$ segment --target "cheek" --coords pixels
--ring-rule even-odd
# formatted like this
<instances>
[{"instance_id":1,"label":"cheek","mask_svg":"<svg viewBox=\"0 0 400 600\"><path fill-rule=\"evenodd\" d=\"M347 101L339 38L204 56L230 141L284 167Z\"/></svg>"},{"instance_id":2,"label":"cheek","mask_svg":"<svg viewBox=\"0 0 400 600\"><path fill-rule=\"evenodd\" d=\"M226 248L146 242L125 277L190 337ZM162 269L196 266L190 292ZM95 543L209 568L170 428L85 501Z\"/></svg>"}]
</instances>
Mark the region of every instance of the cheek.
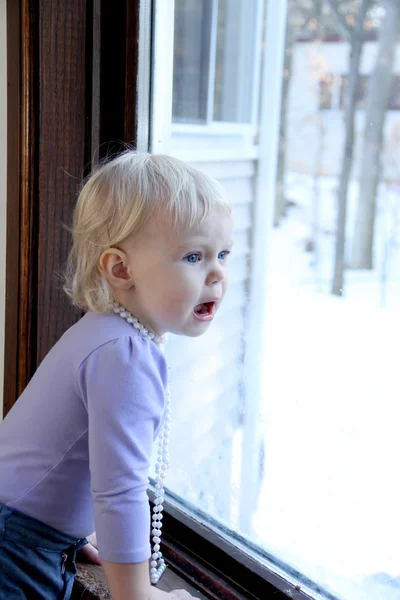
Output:
<instances>
[{"instance_id":1,"label":"cheek","mask_svg":"<svg viewBox=\"0 0 400 600\"><path fill-rule=\"evenodd\" d=\"M190 276L181 276L181 277L169 280L164 288L163 294L165 309L169 314L180 315L192 310L197 302L199 293L195 283Z\"/></svg>"},{"instance_id":2,"label":"cheek","mask_svg":"<svg viewBox=\"0 0 400 600\"><path fill-rule=\"evenodd\" d=\"M227 272L224 279L222 285L223 292L224 296L227 290L229 281L228 274Z\"/></svg>"},{"instance_id":3,"label":"cheek","mask_svg":"<svg viewBox=\"0 0 400 600\"><path fill-rule=\"evenodd\" d=\"M183 268L179 265L171 267L167 265L162 269L148 270L144 275L142 280L144 292L142 296L142 301L148 306L152 306L160 315L177 314L187 311L188 307L192 308L196 302L199 295L199 281L201 278L195 269L191 270L187 268Z\"/></svg>"}]
</instances>

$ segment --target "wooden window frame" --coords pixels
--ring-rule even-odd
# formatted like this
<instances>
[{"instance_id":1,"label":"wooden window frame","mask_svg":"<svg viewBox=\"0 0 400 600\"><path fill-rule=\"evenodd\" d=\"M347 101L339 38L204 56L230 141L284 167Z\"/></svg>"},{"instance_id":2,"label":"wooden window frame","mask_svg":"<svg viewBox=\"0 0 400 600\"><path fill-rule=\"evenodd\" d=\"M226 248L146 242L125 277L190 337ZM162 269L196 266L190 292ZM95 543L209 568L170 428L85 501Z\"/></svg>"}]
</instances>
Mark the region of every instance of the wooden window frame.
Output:
<instances>
[{"instance_id":1,"label":"wooden window frame","mask_svg":"<svg viewBox=\"0 0 400 600\"><path fill-rule=\"evenodd\" d=\"M138 126L137 87L139 4L124 0L114 3L103 0L64 0L54 3L49 0L7 0L7 76L8 82L7 111L8 134L7 143L7 230L6 253L7 260L4 381L3 412L4 417L22 392L44 356L66 329L79 319L80 315L70 304L63 291L60 277L65 265L70 243L68 229L80 182L98 160L119 152L129 143L135 145ZM44 21L49 27L40 27Z\"/></svg>"}]
</instances>

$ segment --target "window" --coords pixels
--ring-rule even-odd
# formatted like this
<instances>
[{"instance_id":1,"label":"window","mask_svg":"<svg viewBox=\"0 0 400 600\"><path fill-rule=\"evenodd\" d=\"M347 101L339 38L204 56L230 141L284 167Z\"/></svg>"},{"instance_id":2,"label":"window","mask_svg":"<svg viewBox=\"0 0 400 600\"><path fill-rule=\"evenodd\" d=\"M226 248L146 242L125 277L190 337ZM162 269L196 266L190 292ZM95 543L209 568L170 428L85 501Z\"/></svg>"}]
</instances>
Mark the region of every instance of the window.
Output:
<instances>
[{"instance_id":1,"label":"window","mask_svg":"<svg viewBox=\"0 0 400 600\"><path fill-rule=\"evenodd\" d=\"M255 38L253 34L257 14L256 10L258 2L252 2L246 5L240 0L176 0L175 5L174 61L173 78L173 120L177 123L208 123L213 121L239 123L249 123L252 119L252 101L253 91L251 85L256 67L255 59Z\"/></svg>"},{"instance_id":2,"label":"window","mask_svg":"<svg viewBox=\"0 0 400 600\"><path fill-rule=\"evenodd\" d=\"M224 124L224 135L213 135L212 146L199 127L185 127L170 136L168 152L184 158L195 146L189 160L221 181L232 199L236 220L235 245L230 264L230 288L224 305L210 332L198 339L171 339L167 351L171 372L173 419L171 446L171 470L167 484L169 496L193 522L194 529L199 521L258 561L261 570L276 572L317 600L397 600L400 596L400 573L398 554L400 487L396 474L399 456L397 427L399 413L393 390L397 390L397 356L392 342L399 320L400 213L399 112L392 109L398 97L400 16L397 3L373 1L362 23L376 34L368 39L356 101L353 135L347 140L343 111L326 110L343 106L350 61L349 44L343 39L343 21L351 36L361 4L341 3L342 21L331 9L332 2L272 1L256 3L176 2L174 47L170 57L174 91L169 122L208 126ZM395 47L393 64L386 64L393 85L388 96L378 96L380 120L365 119L369 81L377 68L376 57L381 38ZM236 124L249 122L257 114L258 136L254 139L237 132ZM313 27L313 40L309 41L294 27L298 14ZM350 149L351 179L346 182L343 158ZM226 149L225 131L236 130L235 143ZM242 5L253 7L254 17L237 16ZM262 7L261 35L254 33ZM256 144L256 152L248 155L249 144ZM249 50L247 55L238 50L239 45Z\"/></svg>"},{"instance_id":3,"label":"window","mask_svg":"<svg viewBox=\"0 0 400 600\"><path fill-rule=\"evenodd\" d=\"M174 77L173 98L173 112L175 120L185 120L191 122L204 122L207 118L207 100L210 65L210 53L212 6L208 0L197 2L181 0L176 3L175 14Z\"/></svg>"}]
</instances>

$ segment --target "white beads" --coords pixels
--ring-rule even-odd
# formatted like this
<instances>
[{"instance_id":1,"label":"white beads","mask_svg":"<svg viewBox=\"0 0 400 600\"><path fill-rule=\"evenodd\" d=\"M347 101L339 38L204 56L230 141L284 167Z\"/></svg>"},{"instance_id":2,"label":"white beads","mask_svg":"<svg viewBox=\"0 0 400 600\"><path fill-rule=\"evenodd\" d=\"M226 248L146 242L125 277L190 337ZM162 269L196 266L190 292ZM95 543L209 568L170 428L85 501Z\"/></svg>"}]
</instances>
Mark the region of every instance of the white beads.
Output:
<instances>
[{"instance_id":1,"label":"white beads","mask_svg":"<svg viewBox=\"0 0 400 600\"><path fill-rule=\"evenodd\" d=\"M115 302L111 303L110 307L115 314L118 314L136 329L138 330L142 337L147 338L153 341L158 345L164 344L164 338L148 331L148 329L143 325L128 311Z\"/></svg>"},{"instance_id":2,"label":"white beads","mask_svg":"<svg viewBox=\"0 0 400 600\"><path fill-rule=\"evenodd\" d=\"M168 450L169 424L171 415L170 398L169 390L167 391L166 400L164 422L160 434L156 465L156 474L155 495L152 519L153 560L157 556L158 562L157 573L151 573L150 579L152 583L157 583L166 567L160 548L162 520L163 516L162 513L165 493L164 480L169 463Z\"/></svg>"}]
</instances>

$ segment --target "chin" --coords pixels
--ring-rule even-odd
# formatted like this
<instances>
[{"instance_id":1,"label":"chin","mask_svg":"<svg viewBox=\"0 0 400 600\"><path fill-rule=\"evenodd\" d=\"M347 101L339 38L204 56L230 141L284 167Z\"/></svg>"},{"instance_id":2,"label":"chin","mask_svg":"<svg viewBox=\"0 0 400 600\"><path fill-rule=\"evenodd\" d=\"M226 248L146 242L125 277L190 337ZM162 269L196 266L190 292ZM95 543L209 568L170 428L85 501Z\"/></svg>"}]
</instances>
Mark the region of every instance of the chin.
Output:
<instances>
[{"instance_id":1,"label":"chin","mask_svg":"<svg viewBox=\"0 0 400 600\"><path fill-rule=\"evenodd\" d=\"M205 333L208 329L208 328L203 331L199 332L192 331L187 333L186 332L179 334L186 337L196 338L199 337Z\"/></svg>"},{"instance_id":2,"label":"chin","mask_svg":"<svg viewBox=\"0 0 400 600\"><path fill-rule=\"evenodd\" d=\"M209 329L211 323L206 323L208 324L203 324L203 326L192 327L188 327L187 330L184 330L178 334L187 337L196 338L201 336L206 333Z\"/></svg>"}]
</instances>

